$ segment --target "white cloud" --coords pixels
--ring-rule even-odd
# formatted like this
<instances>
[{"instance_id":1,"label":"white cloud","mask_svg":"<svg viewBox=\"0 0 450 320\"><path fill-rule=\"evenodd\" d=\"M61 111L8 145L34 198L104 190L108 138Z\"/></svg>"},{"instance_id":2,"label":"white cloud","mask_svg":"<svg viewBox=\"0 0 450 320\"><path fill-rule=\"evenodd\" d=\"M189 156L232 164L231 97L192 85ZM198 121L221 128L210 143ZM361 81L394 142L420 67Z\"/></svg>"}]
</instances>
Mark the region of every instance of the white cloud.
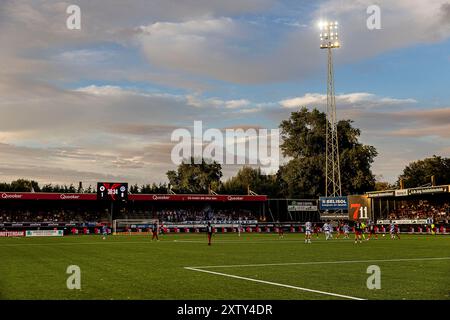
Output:
<instances>
[{"instance_id":1,"label":"white cloud","mask_svg":"<svg viewBox=\"0 0 450 320\"><path fill-rule=\"evenodd\" d=\"M387 97L380 97L374 94L362 92L355 92L357 93L341 94L336 95L336 103L341 107L360 107L364 108L383 107L395 105L413 104L418 102L414 99L409 98L405 99L399 99ZM296 97L283 100L279 102L282 107L287 108L297 108L305 106L310 107L321 107L327 104L327 95L316 93L307 93L300 97Z\"/></svg>"},{"instance_id":2,"label":"white cloud","mask_svg":"<svg viewBox=\"0 0 450 320\"><path fill-rule=\"evenodd\" d=\"M255 102L245 97L218 98L223 93L229 96L231 91L223 92L211 87L223 85L222 81L240 84L268 84L306 78L323 65L325 56L319 59L317 31L314 20L322 15L340 20L343 47L335 55L338 64L350 63L390 51L418 44L442 41L450 37L450 6L447 0L378 0L382 10L382 30L370 31L366 28L366 8L373 0L344 1L334 0L321 2L302 19L284 12L289 17L272 23L270 18L252 23L245 15L272 15L271 8L277 2L270 0L188 0L180 1L136 0L129 2L109 0L107 5L101 1L77 0L83 15L82 31L70 32L65 26L67 2L43 0L2 0L0 14L0 142L11 147L0 147L2 177L26 176L70 182L80 176L101 177L118 175L127 180L164 179L165 170L170 168L169 156L171 145L165 141L173 128L192 125L194 120L203 120L210 126L235 125L236 121L275 127L295 108L304 105L323 108L327 97L316 92L275 102ZM411 98L386 97L366 92L355 92L336 96L341 117L354 118L368 141L381 148L380 158L390 166L389 153L401 165L401 159L413 159L436 150L448 150L448 114L446 110L419 110L419 103ZM188 88L187 92L172 94L164 92L148 92L130 87L89 85L75 90L61 89L82 82L101 83L100 79L109 83L142 82L150 86Z\"/></svg>"},{"instance_id":3,"label":"white cloud","mask_svg":"<svg viewBox=\"0 0 450 320\"><path fill-rule=\"evenodd\" d=\"M238 100L230 100L225 102L226 109L227 108L233 109L242 108L248 106L250 103L250 101L245 99L240 99Z\"/></svg>"}]
</instances>

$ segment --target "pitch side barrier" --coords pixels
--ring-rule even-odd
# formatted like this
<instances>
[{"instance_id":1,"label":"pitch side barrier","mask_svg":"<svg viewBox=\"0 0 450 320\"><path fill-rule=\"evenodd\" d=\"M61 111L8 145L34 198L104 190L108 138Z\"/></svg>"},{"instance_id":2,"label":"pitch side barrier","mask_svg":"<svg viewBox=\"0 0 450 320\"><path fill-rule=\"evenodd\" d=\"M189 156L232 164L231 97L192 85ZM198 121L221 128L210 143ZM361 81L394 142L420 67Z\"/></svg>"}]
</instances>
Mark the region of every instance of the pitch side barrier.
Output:
<instances>
[{"instance_id":1,"label":"pitch side barrier","mask_svg":"<svg viewBox=\"0 0 450 320\"><path fill-rule=\"evenodd\" d=\"M278 233L281 229L285 232L304 232L304 223L296 222L287 222L275 223L259 222L255 220L250 220L246 221L211 221L214 233ZM176 223L170 223L164 222L160 224L160 231L167 234L174 233L198 233L205 232L208 221L186 221L188 222ZM147 232L152 227L148 225L131 225L128 230L118 230L118 234Z\"/></svg>"},{"instance_id":2,"label":"pitch side barrier","mask_svg":"<svg viewBox=\"0 0 450 320\"><path fill-rule=\"evenodd\" d=\"M82 223L71 223L66 226L62 223L50 226L44 223L39 226L35 223L2 223L0 226L0 237L16 237L25 236L26 232L35 230L50 231L54 231L61 230L65 236L70 235L89 235L102 234L102 227L98 225ZM215 233L279 233L281 229L285 233L304 233L305 229L304 223L300 222L279 222L281 223L265 222L248 221L240 223L226 222L211 222ZM394 221L398 227L400 232L406 234L425 234L450 235L450 223L438 222L432 224L412 223L406 220L402 221ZM159 232L167 234L180 234L201 233L206 231L207 221L203 222L163 223L159 225ZM151 233L151 224L132 224L125 228L118 228L116 234L121 235L135 235ZM379 220L375 226L377 234L389 233L389 220ZM324 223L316 223L318 232L323 232L322 227ZM335 224L332 232L339 232ZM108 228L107 232L112 234L112 228ZM366 232L370 232L367 228Z\"/></svg>"}]
</instances>

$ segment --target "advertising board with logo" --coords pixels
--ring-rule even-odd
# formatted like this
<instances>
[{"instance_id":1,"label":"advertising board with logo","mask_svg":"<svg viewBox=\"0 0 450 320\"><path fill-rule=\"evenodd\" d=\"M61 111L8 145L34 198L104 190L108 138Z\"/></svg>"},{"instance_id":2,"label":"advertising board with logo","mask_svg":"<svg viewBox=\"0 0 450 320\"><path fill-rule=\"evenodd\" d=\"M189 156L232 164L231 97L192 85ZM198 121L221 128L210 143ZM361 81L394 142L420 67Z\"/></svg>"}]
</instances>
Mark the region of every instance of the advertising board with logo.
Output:
<instances>
[{"instance_id":1,"label":"advertising board with logo","mask_svg":"<svg viewBox=\"0 0 450 320\"><path fill-rule=\"evenodd\" d=\"M293 212L313 212L318 211L318 209L316 201L291 201L288 205L288 211Z\"/></svg>"},{"instance_id":2,"label":"advertising board with logo","mask_svg":"<svg viewBox=\"0 0 450 320\"><path fill-rule=\"evenodd\" d=\"M354 195L348 196L349 208L349 219L354 221L359 220L365 220L372 219L371 200L368 196L364 195Z\"/></svg>"},{"instance_id":3,"label":"advertising board with logo","mask_svg":"<svg viewBox=\"0 0 450 320\"><path fill-rule=\"evenodd\" d=\"M319 206L321 211L330 210L347 210L348 208L348 198L344 196L340 196L342 197L320 197L319 200Z\"/></svg>"},{"instance_id":4,"label":"advertising board with logo","mask_svg":"<svg viewBox=\"0 0 450 320\"><path fill-rule=\"evenodd\" d=\"M25 237L60 237L64 235L63 230L27 230L25 235L27 236Z\"/></svg>"},{"instance_id":5,"label":"advertising board with logo","mask_svg":"<svg viewBox=\"0 0 450 320\"><path fill-rule=\"evenodd\" d=\"M25 232L23 231L0 231L0 237L23 237L25 236Z\"/></svg>"}]
</instances>

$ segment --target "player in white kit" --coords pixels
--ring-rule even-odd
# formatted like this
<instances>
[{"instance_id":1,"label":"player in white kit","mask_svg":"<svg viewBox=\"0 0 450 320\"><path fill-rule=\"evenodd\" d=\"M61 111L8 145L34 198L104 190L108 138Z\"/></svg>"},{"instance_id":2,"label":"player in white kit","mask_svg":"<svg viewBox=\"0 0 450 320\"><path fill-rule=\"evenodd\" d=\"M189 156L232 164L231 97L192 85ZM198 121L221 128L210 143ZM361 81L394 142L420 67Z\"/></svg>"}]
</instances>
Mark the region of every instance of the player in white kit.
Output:
<instances>
[{"instance_id":1,"label":"player in white kit","mask_svg":"<svg viewBox=\"0 0 450 320\"><path fill-rule=\"evenodd\" d=\"M312 226L311 222L307 221L309 222L306 222L305 227L305 243L311 243Z\"/></svg>"},{"instance_id":2,"label":"player in white kit","mask_svg":"<svg viewBox=\"0 0 450 320\"><path fill-rule=\"evenodd\" d=\"M348 224L349 223L345 223L343 227L344 235L344 239L349 239L349 236L350 228Z\"/></svg>"},{"instance_id":3,"label":"player in white kit","mask_svg":"<svg viewBox=\"0 0 450 320\"><path fill-rule=\"evenodd\" d=\"M332 224L331 225L331 221L328 225L329 233L329 239L332 239L333 238L333 234L334 228Z\"/></svg>"},{"instance_id":4,"label":"player in white kit","mask_svg":"<svg viewBox=\"0 0 450 320\"><path fill-rule=\"evenodd\" d=\"M323 228L323 232L324 230L326 240L328 240L330 237L330 231L329 229L330 227L328 223L324 223Z\"/></svg>"}]
</instances>

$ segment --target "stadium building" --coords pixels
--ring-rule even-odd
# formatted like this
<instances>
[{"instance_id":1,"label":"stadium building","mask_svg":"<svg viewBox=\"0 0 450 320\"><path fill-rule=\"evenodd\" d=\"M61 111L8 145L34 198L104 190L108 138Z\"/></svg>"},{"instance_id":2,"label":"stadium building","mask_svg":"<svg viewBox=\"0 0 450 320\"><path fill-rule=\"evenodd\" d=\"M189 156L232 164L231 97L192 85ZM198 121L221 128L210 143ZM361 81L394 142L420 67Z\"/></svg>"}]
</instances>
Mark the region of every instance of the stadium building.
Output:
<instances>
[{"instance_id":1,"label":"stadium building","mask_svg":"<svg viewBox=\"0 0 450 320\"><path fill-rule=\"evenodd\" d=\"M326 220L338 221L364 219L370 220L380 225L387 225L392 221L401 226L402 232L426 232L431 224L436 224L442 233L449 232L450 210L450 185L370 192L365 195L342 197L341 201L345 210L329 210L324 204L329 204L330 199L270 199L264 195L219 195L197 194L127 194L125 199L104 199L93 193L66 193L4 192L0 193L0 231L53 230L63 230L65 234L82 233L100 233L101 226L106 226L118 232L145 232L155 220L163 226L167 232L198 232L206 225L207 221L212 221L218 232L271 232L280 227L290 232L302 232L304 221L322 222ZM118 226L115 221L122 222Z\"/></svg>"}]
</instances>

